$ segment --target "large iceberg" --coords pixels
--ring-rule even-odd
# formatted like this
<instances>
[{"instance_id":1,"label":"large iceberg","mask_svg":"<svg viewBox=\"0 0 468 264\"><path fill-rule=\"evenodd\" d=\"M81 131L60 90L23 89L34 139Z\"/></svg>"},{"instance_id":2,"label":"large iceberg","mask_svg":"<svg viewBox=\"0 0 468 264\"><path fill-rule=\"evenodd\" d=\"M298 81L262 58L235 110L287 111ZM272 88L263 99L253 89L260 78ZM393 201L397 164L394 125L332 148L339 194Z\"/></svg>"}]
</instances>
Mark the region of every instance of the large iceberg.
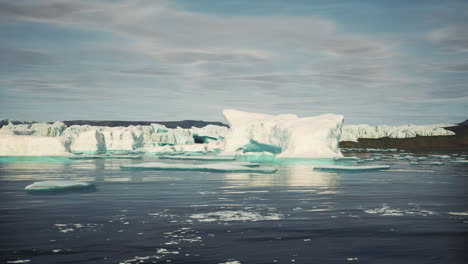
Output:
<instances>
[{"instance_id":1,"label":"large iceberg","mask_svg":"<svg viewBox=\"0 0 468 264\"><path fill-rule=\"evenodd\" d=\"M341 128L343 121L343 115L327 114L311 117L300 118L293 114L271 115L245 112L229 109L225 109L223 113L231 128L225 138L225 146L223 155L233 155L245 153L268 152L275 154L280 158L323 158L342 157L338 144L341 133Z\"/></svg>"},{"instance_id":2,"label":"large iceberg","mask_svg":"<svg viewBox=\"0 0 468 264\"><path fill-rule=\"evenodd\" d=\"M362 124L364 125L345 125L342 132L341 141L358 141L359 138L373 138L371 139L387 137L394 138L412 138L418 136L448 136L455 135L454 131L447 130L442 127L450 127L452 125L408 125L394 126L382 125L376 126L368 125Z\"/></svg>"},{"instance_id":3,"label":"large iceberg","mask_svg":"<svg viewBox=\"0 0 468 264\"><path fill-rule=\"evenodd\" d=\"M32 136L16 135L3 132L0 135L0 156L65 156L70 155L69 151L66 149L64 139L60 137Z\"/></svg>"}]
</instances>

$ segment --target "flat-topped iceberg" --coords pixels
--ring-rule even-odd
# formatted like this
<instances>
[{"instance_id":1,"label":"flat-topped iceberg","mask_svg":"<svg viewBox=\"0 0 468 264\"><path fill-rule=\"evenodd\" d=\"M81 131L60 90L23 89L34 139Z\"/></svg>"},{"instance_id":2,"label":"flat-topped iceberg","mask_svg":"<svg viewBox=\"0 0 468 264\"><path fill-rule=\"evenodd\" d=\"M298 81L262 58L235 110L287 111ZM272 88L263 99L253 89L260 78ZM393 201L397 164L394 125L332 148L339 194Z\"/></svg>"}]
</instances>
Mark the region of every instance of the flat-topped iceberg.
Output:
<instances>
[{"instance_id":1,"label":"flat-topped iceberg","mask_svg":"<svg viewBox=\"0 0 468 264\"><path fill-rule=\"evenodd\" d=\"M35 182L25 187L25 190L29 192L57 192L71 190L75 190L94 189L95 185L92 183L76 181L68 180L61 180L57 181L47 181Z\"/></svg>"},{"instance_id":2,"label":"flat-topped iceberg","mask_svg":"<svg viewBox=\"0 0 468 264\"><path fill-rule=\"evenodd\" d=\"M331 165L317 165L319 166L314 166L314 170L324 171L345 172L356 172L385 170L390 168L391 167L386 165L372 166L351 166Z\"/></svg>"},{"instance_id":3,"label":"flat-topped iceberg","mask_svg":"<svg viewBox=\"0 0 468 264\"><path fill-rule=\"evenodd\" d=\"M131 170L173 170L196 171L221 172L243 172L266 173L273 173L277 171L277 168L267 167L249 167L235 164L225 163L196 164L169 163L155 162L149 162L145 163L135 164L121 166L122 169Z\"/></svg>"},{"instance_id":4,"label":"flat-topped iceberg","mask_svg":"<svg viewBox=\"0 0 468 264\"><path fill-rule=\"evenodd\" d=\"M223 113L231 128L225 138L225 142L224 155L233 155L248 152L269 152L275 154L280 158L330 158L342 156L338 144L341 133L341 128L344 116L332 114L326 114L318 116L300 118L293 114L271 115L238 111L237 110L225 109Z\"/></svg>"}]
</instances>

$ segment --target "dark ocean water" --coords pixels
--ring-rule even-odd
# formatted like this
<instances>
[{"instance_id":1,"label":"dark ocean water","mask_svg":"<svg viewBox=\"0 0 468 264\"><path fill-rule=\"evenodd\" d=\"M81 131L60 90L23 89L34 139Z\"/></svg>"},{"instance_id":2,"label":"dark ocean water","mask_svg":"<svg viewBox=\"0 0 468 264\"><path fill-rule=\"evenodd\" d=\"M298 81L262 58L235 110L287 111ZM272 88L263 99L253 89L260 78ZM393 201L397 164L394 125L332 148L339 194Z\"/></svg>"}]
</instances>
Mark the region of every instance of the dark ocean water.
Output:
<instances>
[{"instance_id":1,"label":"dark ocean water","mask_svg":"<svg viewBox=\"0 0 468 264\"><path fill-rule=\"evenodd\" d=\"M120 165L141 162L133 160L110 160L72 161L51 159L45 160L0 159L0 263L281 263L468 263L468 164L449 163L452 159L429 158L417 165L410 165L408 161L388 158L368 163L391 165L391 170L359 173L334 173L313 171L309 165L276 165L279 169L276 174L191 172L183 171L121 171ZM94 191L36 195L25 192L24 187L33 181L62 179L94 182L98 188ZM437 160L443 165L430 165Z\"/></svg>"}]
</instances>

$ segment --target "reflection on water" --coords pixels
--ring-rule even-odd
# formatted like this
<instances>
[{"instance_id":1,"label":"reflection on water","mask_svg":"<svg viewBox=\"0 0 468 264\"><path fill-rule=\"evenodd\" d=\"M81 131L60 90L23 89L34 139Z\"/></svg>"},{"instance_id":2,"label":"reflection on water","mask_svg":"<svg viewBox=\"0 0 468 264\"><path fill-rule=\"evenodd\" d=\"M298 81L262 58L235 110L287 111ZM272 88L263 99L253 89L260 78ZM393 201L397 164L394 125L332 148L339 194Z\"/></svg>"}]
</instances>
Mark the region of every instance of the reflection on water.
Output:
<instances>
[{"instance_id":1,"label":"reflection on water","mask_svg":"<svg viewBox=\"0 0 468 264\"><path fill-rule=\"evenodd\" d=\"M224 181L225 185L223 188L229 189L230 188L242 188L265 187L281 186L296 187L313 187L313 189L319 189L323 191L337 187L340 182L340 176L335 173L319 172L313 170L312 166L304 165L293 165L281 167L276 174L262 174L230 173L224 175Z\"/></svg>"}]
</instances>

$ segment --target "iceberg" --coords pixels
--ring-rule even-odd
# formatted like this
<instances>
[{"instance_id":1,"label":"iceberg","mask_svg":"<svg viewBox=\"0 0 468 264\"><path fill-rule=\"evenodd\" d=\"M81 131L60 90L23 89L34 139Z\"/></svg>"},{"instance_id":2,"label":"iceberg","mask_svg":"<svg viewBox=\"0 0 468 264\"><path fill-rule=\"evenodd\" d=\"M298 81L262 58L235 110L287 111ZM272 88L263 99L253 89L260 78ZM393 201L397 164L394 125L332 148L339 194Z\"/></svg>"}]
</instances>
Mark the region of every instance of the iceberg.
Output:
<instances>
[{"instance_id":1,"label":"iceberg","mask_svg":"<svg viewBox=\"0 0 468 264\"><path fill-rule=\"evenodd\" d=\"M63 180L59 181L49 181L35 182L25 187L25 190L29 192L53 192L71 190L81 190L86 189L91 190L95 188L95 185L92 183L75 181L67 180Z\"/></svg>"},{"instance_id":2,"label":"iceberg","mask_svg":"<svg viewBox=\"0 0 468 264\"><path fill-rule=\"evenodd\" d=\"M411 125L393 126L383 125L375 126L362 124L360 125L344 125L342 131L341 141L352 141L357 142L359 138L369 138L373 139L386 137L395 138L412 138L418 136L450 136L456 134L452 131L444 129L443 127L448 127L454 125Z\"/></svg>"},{"instance_id":3,"label":"iceberg","mask_svg":"<svg viewBox=\"0 0 468 264\"><path fill-rule=\"evenodd\" d=\"M273 173L277 171L277 168L267 167L248 167L234 164L226 163L195 164L170 163L154 162L148 162L139 164L125 165L121 166L121 169L128 170L172 170L195 171L222 172L236 172L269 173Z\"/></svg>"},{"instance_id":4,"label":"iceberg","mask_svg":"<svg viewBox=\"0 0 468 264\"><path fill-rule=\"evenodd\" d=\"M0 156L66 156L70 155L65 145L65 139L58 137L34 136L15 135L2 133L0 135Z\"/></svg>"},{"instance_id":5,"label":"iceberg","mask_svg":"<svg viewBox=\"0 0 468 264\"><path fill-rule=\"evenodd\" d=\"M344 116L332 114L326 114L318 116L300 118L293 114L271 115L245 112L229 109L225 109L223 113L231 128L225 138L225 146L222 155L232 155L241 154L247 152L269 152L277 155L278 158L325 158L342 157L338 144L341 133L341 128Z\"/></svg>"},{"instance_id":6,"label":"iceberg","mask_svg":"<svg viewBox=\"0 0 468 264\"><path fill-rule=\"evenodd\" d=\"M383 165L377 166L350 166L330 165L320 165L318 166L314 166L314 170L324 171L343 172L357 172L385 170L390 168L390 166Z\"/></svg>"}]
</instances>

